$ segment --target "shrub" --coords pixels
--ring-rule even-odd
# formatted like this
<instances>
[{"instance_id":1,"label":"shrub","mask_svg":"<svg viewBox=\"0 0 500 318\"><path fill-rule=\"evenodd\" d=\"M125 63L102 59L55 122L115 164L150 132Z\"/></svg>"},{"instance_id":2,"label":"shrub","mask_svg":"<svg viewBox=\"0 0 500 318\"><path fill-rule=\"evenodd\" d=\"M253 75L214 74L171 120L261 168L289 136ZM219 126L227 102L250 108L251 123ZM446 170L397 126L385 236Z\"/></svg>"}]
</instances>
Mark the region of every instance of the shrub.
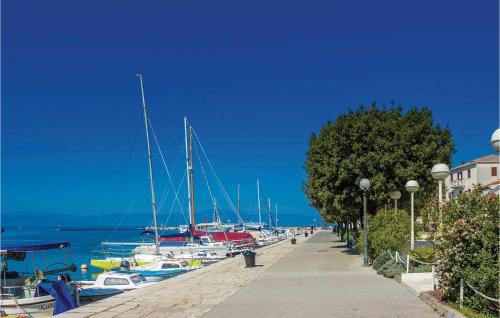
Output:
<instances>
[{"instance_id":1,"label":"shrub","mask_svg":"<svg viewBox=\"0 0 500 318\"><path fill-rule=\"evenodd\" d=\"M476 288L483 293L494 298L499 298L499 288L498 284L499 268L498 258L499 224L498 212L500 207L500 202L498 197L494 195L481 196L481 191L477 190L471 193L464 193L457 198L445 204L442 209L443 217L443 227L441 232L437 232L434 238L436 257L439 261L437 268L437 274L441 284L443 295L447 300L458 301L459 295L460 279ZM464 299L465 305L480 311L498 313L498 308L488 301L477 296L470 288L464 287Z\"/></svg>"},{"instance_id":2,"label":"shrub","mask_svg":"<svg viewBox=\"0 0 500 318\"><path fill-rule=\"evenodd\" d=\"M410 252L410 256L414 259L418 261L429 263L433 263L435 261L434 256L434 251L431 247L423 246L417 248Z\"/></svg>"},{"instance_id":3,"label":"shrub","mask_svg":"<svg viewBox=\"0 0 500 318\"><path fill-rule=\"evenodd\" d=\"M396 263L394 260L390 259L390 260L386 262L381 266L378 268L377 273L381 275L385 272L386 269L392 266Z\"/></svg>"},{"instance_id":4,"label":"shrub","mask_svg":"<svg viewBox=\"0 0 500 318\"><path fill-rule=\"evenodd\" d=\"M392 259L389 251L386 251L378 256L373 262L373 268L376 270L380 269L379 268L390 260Z\"/></svg>"},{"instance_id":5,"label":"shrub","mask_svg":"<svg viewBox=\"0 0 500 318\"><path fill-rule=\"evenodd\" d=\"M411 266L410 265L409 272L414 273L427 273L432 271L432 265L426 265L418 264L420 265L415 265Z\"/></svg>"},{"instance_id":6,"label":"shrub","mask_svg":"<svg viewBox=\"0 0 500 318\"><path fill-rule=\"evenodd\" d=\"M390 259L390 260L383 264L377 271L378 274L383 275L383 276L388 278L392 278L397 274L401 273L405 271L405 268L394 260Z\"/></svg>"},{"instance_id":7,"label":"shrub","mask_svg":"<svg viewBox=\"0 0 500 318\"><path fill-rule=\"evenodd\" d=\"M381 210L374 216L368 218L368 229L369 251L369 255L371 259L376 259L378 256L387 251L399 251L405 248L410 236L410 218L407 212L400 210L397 211L393 210ZM358 246L359 247L363 245L362 241L360 238Z\"/></svg>"},{"instance_id":8,"label":"shrub","mask_svg":"<svg viewBox=\"0 0 500 318\"><path fill-rule=\"evenodd\" d=\"M422 224L424 230L432 233L436 231L438 226L440 222L439 204L438 200L434 198L422 208L420 210L420 215L422 219Z\"/></svg>"},{"instance_id":9,"label":"shrub","mask_svg":"<svg viewBox=\"0 0 500 318\"><path fill-rule=\"evenodd\" d=\"M383 272L384 277L391 278L392 278L396 275L405 272L405 268L402 264L398 263L395 263L385 269L384 274Z\"/></svg>"}]
</instances>

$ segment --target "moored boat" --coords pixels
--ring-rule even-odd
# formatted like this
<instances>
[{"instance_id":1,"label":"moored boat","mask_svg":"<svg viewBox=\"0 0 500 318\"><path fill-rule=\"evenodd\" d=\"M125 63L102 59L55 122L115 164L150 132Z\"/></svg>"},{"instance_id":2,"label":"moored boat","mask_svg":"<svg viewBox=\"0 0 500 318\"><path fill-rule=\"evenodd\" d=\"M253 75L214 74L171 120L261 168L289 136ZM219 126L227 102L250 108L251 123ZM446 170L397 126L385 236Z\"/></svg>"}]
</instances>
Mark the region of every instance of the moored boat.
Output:
<instances>
[{"instance_id":1,"label":"moored boat","mask_svg":"<svg viewBox=\"0 0 500 318\"><path fill-rule=\"evenodd\" d=\"M81 289L118 289L124 291L147 287L153 284L152 282L147 282L146 278L141 275L137 273L128 273L116 271L112 271L108 272L104 272L98 275L96 281L83 281L79 282Z\"/></svg>"},{"instance_id":2,"label":"moored boat","mask_svg":"<svg viewBox=\"0 0 500 318\"><path fill-rule=\"evenodd\" d=\"M46 261L46 255L48 251L60 250L64 251L70 247L70 242L61 242L20 244L15 242L10 243L3 240L0 250L0 254L2 258L2 268L0 282L1 286L0 293L0 310L7 315L27 315L33 317L46 317L78 307L75 298L75 288L71 283L73 274L77 267L73 264L65 264L61 262L50 264L43 262L37 263L36 259L38 254L44 254L44 261ZM27 253L31 254L29 260L33 267L30 271L26 260ZM17 263L25 263L25 267Z\"/></svg>"}]
</instances>

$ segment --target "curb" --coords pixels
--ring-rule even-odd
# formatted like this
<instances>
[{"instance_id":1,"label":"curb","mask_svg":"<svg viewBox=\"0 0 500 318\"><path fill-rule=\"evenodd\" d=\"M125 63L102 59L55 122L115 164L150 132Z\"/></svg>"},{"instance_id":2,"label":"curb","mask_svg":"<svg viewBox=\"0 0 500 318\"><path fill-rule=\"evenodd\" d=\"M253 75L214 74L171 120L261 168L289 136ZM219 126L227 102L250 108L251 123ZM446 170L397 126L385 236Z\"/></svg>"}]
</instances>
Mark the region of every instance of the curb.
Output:
<instances>
[{"instance_id":1,"label":"curb","mask_svg":"<svg viewBox=\"0 0 500 318\"><path fill-rule=\"evenodd\" d=\"M442 316L446 317L447 318L468 318L458 311L443 304L439 303L436 299L426 292L422 292L418 297L424 302L428 305L430 306Z\"/></svg>"}]
</instances>

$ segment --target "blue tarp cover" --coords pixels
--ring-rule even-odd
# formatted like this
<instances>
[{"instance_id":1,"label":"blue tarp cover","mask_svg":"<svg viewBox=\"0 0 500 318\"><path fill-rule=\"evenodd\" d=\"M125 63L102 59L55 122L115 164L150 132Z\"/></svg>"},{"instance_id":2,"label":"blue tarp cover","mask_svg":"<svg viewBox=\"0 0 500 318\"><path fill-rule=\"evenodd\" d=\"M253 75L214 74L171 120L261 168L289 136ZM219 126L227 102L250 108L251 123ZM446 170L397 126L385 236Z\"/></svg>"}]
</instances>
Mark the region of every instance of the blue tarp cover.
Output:
<instances>
[{"instance_id":1,"label":"blue tarp cover","mask_svg":"<svg viewBox=\"0 0 500 318\"><path fill-rule=\"evenodd\" d=\"M53 313L53 316L78 307L72 295L65 282L61 280L62 281L47 281L43 282L38 285L39 289L39 295L42 296L46 295L50 295L55 298L56 301Z\"/></svg>"}]
</instances>

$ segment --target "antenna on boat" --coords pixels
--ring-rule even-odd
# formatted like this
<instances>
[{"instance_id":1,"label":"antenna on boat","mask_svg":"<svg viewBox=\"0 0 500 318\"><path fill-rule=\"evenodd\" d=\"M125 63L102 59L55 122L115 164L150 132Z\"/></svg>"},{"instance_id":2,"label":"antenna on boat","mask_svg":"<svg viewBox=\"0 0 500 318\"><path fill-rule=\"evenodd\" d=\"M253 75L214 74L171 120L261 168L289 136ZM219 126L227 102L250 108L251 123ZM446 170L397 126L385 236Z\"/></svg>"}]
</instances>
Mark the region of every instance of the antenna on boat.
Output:
<instances>
[{"instance_id":1,"label":"antenna on boat","mask_svg":"<svg viewBox=\"0 0 500 318\"><path fill-rule=\"evenodd\" d=\"M154 182L152 162L150 141L147 109L145 100L144 91L143 79L141 74L135 74L139 77L141 89L141 93L144 115L145 125L147 142L147 146L148 162L150 178L150 186L152 202L153 215L155 238L155 252L158 256L159 252L159 239L157 223L157 209L155 193L154 188Z\"/></svg>"},{"instance_id":2,"label":"antenna on boat","mask_svg":"<svg viewBox=\"0 0 500 318\"><path fill-rule=\"evenodd\" d=\"M259 180L257 180L257 186L258 202L258 209L259 223L259 227L261 231L262 229L262 224L261 215L261 211L260 194L260 187Z\"/></svg>"}]
</instances>

